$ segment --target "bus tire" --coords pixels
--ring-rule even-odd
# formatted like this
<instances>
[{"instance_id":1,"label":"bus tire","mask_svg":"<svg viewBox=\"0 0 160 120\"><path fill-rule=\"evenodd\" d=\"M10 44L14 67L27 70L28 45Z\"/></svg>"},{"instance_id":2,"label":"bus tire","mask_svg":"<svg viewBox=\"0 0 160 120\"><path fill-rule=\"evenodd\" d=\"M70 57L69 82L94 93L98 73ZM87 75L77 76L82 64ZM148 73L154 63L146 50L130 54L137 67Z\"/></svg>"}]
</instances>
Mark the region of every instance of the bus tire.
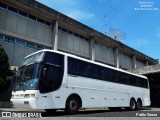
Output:
<instances>
[{"instance_id":1,"label":"bus tire","mask_svg":"<svg viewBox=\"0 0 160 120\"><path fill-rule=\"evenodd\" d=\"M135 99L132 98L130 101L130 107L128 108L132 111L135 111L136 109L136 103Z\"/></svg>"},{"instance_id":2,"label":"bus tire","mask_svg":"<svg viewBox=\"0 0 160 120\"><path fill-rule=\"evenodd\" d=\"M54 113L58 110L56 109L45 109L46 112L50 114Z\"/></svg>"},{"instance_id":3,"label":"bus tire","mask_svg":"<svg viewBox=\"0 0 160 120\"><path fill-rule=\"evenodd\" d=\"M139 98L137 101L136 109L139 110L141 110L142 106L142 102Z\"/></svg>"},{"instance_id":4,"label":"bus tire","mask_svg":"<svg viewBox=\"0 0 160 120\"><path fill-rule=\"evenodd\" d=\"M79 99L75 96L72 96L68 98L66 102L66 106L65 110L67 114L75 114L79 111L80 107L80 103Z\"/></svg>"}]
</instances>

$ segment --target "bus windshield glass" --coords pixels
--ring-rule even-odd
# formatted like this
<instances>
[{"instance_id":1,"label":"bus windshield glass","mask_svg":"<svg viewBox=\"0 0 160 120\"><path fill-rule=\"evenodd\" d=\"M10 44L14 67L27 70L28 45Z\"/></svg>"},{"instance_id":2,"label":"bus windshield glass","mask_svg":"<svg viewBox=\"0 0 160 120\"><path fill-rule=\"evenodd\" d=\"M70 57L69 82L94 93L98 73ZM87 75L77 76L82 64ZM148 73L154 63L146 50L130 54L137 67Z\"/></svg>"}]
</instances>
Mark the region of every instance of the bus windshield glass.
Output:
<instances>
[{"instance_id":1,"label":"bus windshield glass","mask_svg":"<svg viewBox=\"0 0 160 120\"><path fill-rule=\"evenodd\" d=\"M30 65L21 67L18 72L18 78L16 82L17 82L15 87L14 89L15 91L26 90L37 90L38 88L38 82L39 70L41 65L39 64L32 64Z\"/></svg>"},{"instance_id":2,"label":"bus windshield glass","mask_svg":"<svg viewBox=\"0 0 160 120\"><path fill-rule=\"evenodd\" d=\"M23 65L32 64L33 63L42 61L44 57L44 52L40 52L36 54L28 57L24 59L22 66Z\"/></svg>"}]
</instances>

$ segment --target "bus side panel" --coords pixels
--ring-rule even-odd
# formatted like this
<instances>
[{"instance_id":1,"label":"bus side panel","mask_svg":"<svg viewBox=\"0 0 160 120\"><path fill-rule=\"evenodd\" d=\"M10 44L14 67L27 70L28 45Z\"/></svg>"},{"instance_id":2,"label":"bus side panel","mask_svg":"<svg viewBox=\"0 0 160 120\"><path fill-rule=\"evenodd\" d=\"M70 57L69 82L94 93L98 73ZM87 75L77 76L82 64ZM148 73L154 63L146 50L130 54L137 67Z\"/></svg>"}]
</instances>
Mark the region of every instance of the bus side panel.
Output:
<instances>
[{"instance_id":1,"label":"bus side panel","mask_svg":"<svg viewBox=\"0 0 160 120\"><path fill-rule=\"evenodd\" d=\"M105 98L107 98L107 100L103 103L105 103L107 107L125 107L129 106L129 97L128 90L129 92L128 88L129 86L117 83L111 82L106 82L106 86L107 90L106 92L109 94L106 95L105 93Z\"/></svg>"},{"instance_id":2,"label":"bus side panel","mask_svg":"<svg viewBox=\"0 0 160 120\"><path fill-rule=\"evenodd\" d=\"M74 92L81 96L82 102L82 107L103 107L103 92L105 89L105 81L92 79L78 76L74 77L73 77L70 75L69 74L68 80L68 84L69 88L68 89L75 87L74 88Z\"/></svg>"}]
</instances>

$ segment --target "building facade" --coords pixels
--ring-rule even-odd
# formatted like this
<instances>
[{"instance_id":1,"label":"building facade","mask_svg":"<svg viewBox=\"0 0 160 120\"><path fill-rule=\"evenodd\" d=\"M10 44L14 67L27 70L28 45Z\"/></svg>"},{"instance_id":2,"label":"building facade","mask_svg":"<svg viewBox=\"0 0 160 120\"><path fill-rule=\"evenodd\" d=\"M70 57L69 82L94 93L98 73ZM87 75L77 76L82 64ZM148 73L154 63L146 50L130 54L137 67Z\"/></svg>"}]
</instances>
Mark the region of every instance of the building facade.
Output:
<instances>
[{"instance_id":1,"label":"building facade","mask_svg":"<svg viewBox=\"0 0 160 120\"><path fill-rule=\"evenodd\" d=\"M36 51L44 48L57 50L62 51L86 58L91 60L100 62L119 68L127 70L129 69L138 68L150 65L158 64L158 61L131 48L89 27L81 23L50 8L34 0L1 0L0 3L0 43L7 53L9 57L9 62L12 67L10 68L12 69L21 65L24 57L29 54Z\"/></svg>"}]
</instances>

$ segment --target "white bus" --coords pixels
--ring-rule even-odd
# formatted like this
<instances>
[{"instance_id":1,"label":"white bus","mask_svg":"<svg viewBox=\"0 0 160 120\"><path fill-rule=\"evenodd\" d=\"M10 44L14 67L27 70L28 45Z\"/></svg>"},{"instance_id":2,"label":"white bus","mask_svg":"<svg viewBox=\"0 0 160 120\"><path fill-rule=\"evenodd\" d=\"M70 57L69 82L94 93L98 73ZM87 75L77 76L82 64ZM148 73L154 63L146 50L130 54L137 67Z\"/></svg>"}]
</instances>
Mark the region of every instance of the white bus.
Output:
<instances>
[{"instance_id":1,"label":"white bus","mask_svg":"<svg viewBox=\"0 0 160 120\"><path fill-rule=\"evenodd\" d=\"M95 62L69 54L57 51L44 49L36 52L24 58L23 65L19 68L17 80L16 84L13 91L11 100L13 103L14 107L28 108L35 109L44 109L48 112L54 112L59 109L64 109L67 113L72 114L77 113L80 108L100 108L104 107L113 108L119 108L123 107L128 108L131 110L139 110L143 106L150 106L150 94L149 85L148 81L146 77L130 73L101 63Z\"/></svg>"}]
</instances>

